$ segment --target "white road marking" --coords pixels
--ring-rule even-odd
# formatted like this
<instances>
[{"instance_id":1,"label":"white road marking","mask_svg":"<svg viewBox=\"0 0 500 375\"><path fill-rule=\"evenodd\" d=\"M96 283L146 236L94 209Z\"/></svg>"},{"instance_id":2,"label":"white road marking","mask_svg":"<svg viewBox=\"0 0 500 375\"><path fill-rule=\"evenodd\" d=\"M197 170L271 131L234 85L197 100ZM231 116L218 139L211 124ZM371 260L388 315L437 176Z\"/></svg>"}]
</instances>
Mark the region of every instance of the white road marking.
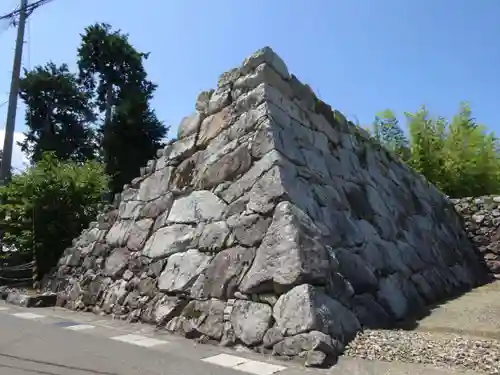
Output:
<instances>
[{"instance_id":1,"label":"white road marking","mask_svg":"<svg viewBox=\"0 0 500 375\"><path fill-rule=\"evenodd\" d=\"M263 362L255 361L240 357L230 355L226 354L220 354L215 356L209 357L202 359L202 361L240 371L257 375L271 375L286 369L287 368L283 366L279 366Z\"/></svg>"},{"instance_id":2,"label":"white road marking","mask_svg":"<svg viewBox=\"0 0 500 375\"><path fill-rule=\"evenodd\" d=\"M0 307L0 311L5 311L10 309L7 307Z\"/></svg>"},{"instance_id":3,"label":"white road marking","mask_svg":"<svg viewBox=\"0 0 500 375\"><path fill-rule=\"evenodd\" d=\"M250 362L243 363L232 368L232 369L241 371L257 375L271 375L277 373L286 369L286 367L282 366L275 365L263 362L255 361L248 361Z\"/></svg>"},{"instance_id":4,"label":"white road marking","mask_svg":"<svg viewBox=\"0 0 500 375\"><path fill-rule=\"evenodd\" d=\"M221 354L210 357L209 357L202 359L202 361L221 366L225 367L229 367L231 368L240 365L249 361L248 359L226 354Z\"/></svg>"},{"instance_id":5,"label":"white road marking","mask_svg":"<svg viewBox=\"0 0 500 375\"><path fill-rule=\"evenodd\" d=\"M111 339L127 343L145 347L151 347L168 343L165 341L159 340L152 338L150 338L143 336L131 334L126 334L128 335L116 336L111 338Z\"/></svg>"},{"instance_id":6,"label":"white road marking","mask_svg":"<svg viewBox=\"0 0 500 375\"><path fill-rule=\"evenodd\" d=\"M96 327L92 325L82 324L77 324L79 325L75 325L66 327L63 328L70 330L76 331L80 331L90 329L92 329Z\"/></svg>"},{"instance_id":7,"label":"white road marking","mask_svg":"<svg viewBox=\"0 0 500 375\"><path fill-rule=\"evenodd\" d=\"M37 314L26 312L28 313L19 313L13 314L13 316L24 319L38 319L43 318L46 316Z\"/></svg>"}]
</instances>

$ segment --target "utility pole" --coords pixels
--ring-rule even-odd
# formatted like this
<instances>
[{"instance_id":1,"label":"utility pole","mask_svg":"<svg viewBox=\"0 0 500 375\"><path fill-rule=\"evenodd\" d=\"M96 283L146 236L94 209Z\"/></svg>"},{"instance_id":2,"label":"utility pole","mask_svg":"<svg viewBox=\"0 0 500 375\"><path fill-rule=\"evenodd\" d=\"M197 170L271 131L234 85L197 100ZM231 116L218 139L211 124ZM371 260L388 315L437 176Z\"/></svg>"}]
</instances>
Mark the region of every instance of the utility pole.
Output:
<instances>
[{"instance_id":1,"label":"utility pole","mask_svg":"<svg viewBox=\"0 0 500 375\"><path fill-rule=\"evenodd\" d=\"M19 15L18 27L13 65L11 83L4 138L3 155L0 170L0 186L7 184L10 178L13 147L18 95L19 91L20 74L22 61L22 56L25 30L27 15L28 0L21 0Z\"/></svg>"}]
</instances>

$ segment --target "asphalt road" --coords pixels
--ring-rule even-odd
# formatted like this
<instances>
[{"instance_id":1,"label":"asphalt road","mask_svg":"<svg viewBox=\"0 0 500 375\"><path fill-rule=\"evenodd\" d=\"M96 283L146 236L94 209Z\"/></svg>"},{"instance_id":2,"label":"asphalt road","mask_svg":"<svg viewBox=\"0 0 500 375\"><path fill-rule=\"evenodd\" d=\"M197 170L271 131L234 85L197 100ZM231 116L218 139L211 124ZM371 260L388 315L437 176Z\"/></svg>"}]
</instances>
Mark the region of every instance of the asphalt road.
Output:
<instances>
[{"instance_id":1,"label":"asphalt road","mask_svg":"<svg viewBox=\"0 0 500 375\"><path fill-rule=\"evenodd\" d=\"M0 375L169 375L301 375L305 374L320 375L449 375L458 373L425 366L400 363L386 363L347 358L342 358L339 364L330 369L305 369L300 363L279 361L270 357L246 351L237 351L212 345L202 344L173 335L155 334L152 326L139 324L135 325L98 316L88 313L77 313L62 309L26 309L0 303ZM461 374L477 375L471 372Z\"/></svg>"},{"instance_id":2,"label":"asphalt road","mask_svg":"<svg viewBox=\"0 0 500 375\"><path fill-rule=\"evenodd\" d=\"M63 330L53 326L2 314L0 318L0 375L32 375L36 374L47 375L160 375L166 374L173 375L241 375L241 371L233 370L184 357L166 352L139 347L98 336Z\"/></svg>"}]
</instances>

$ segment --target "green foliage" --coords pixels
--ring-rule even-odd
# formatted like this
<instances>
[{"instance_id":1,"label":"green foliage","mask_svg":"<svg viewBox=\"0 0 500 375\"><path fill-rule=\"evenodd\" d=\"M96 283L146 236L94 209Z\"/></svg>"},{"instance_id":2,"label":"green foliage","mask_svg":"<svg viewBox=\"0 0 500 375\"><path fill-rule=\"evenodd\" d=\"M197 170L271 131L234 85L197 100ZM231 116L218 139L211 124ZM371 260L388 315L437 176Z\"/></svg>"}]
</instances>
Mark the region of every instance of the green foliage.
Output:
<instances>
[{"instance_id":1,"label":"green foliage","mask_svg":"<svg viewBox=\"0 0 500 375\"><path fill-rule=\"evenodd\" d=\"M494 134L487 132L485 127L476 123L468 104L464 102L460 104L459 112L449 121L442 117L432 117L426 108L422 107L414 113L405 113L408 130L408 137L404 134L392 112L386 111L376 117L372 135L389 150L398 155L415 170L423 175L445 193L453 197L476 196L499 193L500 189L500 156L497 144L497 140Z\"/></svg>"},{"instance_id":2,"label":"green foliage","mask_svg":"<svg viewBox=\"0 0 500 375\"><path fill-rule=\"evenodd\" d=\"M399 125L399 122L394 114L391 110L386 109L376 115L373 125L374 135L375 139L386 146L385 147L397 155L404 160L407 160L409 153L409 148L408 141L403 131Z\"/></svg>"},{"instance_id":3,"label":"green foliage","mask_svg":"<svg viewBox=\"0 0 500 375\"><path fill-rule=\"evenodd\" d=\"M167 129L157 118L154 112L145 100L136 100L133 104L127 101L123 101L116 107L111 121L102 128L102 146L106 156L105 161L106 171L112 178L110 182L110 189L113 193L120 192L124 185L139 175L141 166L146 165L147 161L155 157L157 151L162 145L161 141L166 134Z\"/></svg>"},{"instance_id":4,"label":"green foliage","mask_svg":"<svg viewBox=\"0 0 500 375\"><path fill-rule=\"evenodd\" d=\"M20 96L27 106L25 119L28 130L25 134L26 138L20 145L22 150L33 163L39 160L44 152L51 151L61 160L72 160L82 162L94 156L95 150L93 143L93 134L90 124L94 118L87 93L79 86L75 75L69 72L67 64L57 66L53 63L49 63L44 66L38 66L30 71L25 71L24 76L20 82Z\"/></svg>"},{"instance_id":5,"label":"green foliage","mask_svg":"<svg viewBox=\"0 0 500 375\"><path fill-rule=\"evenodd\" d=\"M141 167L154 157L169 129L156 116L149 103L156 89L156 85L149 81L142 62L149 54L139 52L130 44L127 35L111 29L109 24L95 24L85 30L78 53L79 78L83 85L91 92L99 110L104 113L104 121L100 129L101 150L107 173L111 176L110 189L113 193L121 191L124 184L129 182L138 175Z\"/></svg>"},{"instance_id":6,"label":"green foliage","mask_svg":"<svg viewBox=\"0 0 500 375\"><path fill-rule=\"evenodd\" d=\"M0 214L5 217L3 225L4 231L4 243L26 253L35 252L37 262L41 275L53 267L63 252L97 214L102 192L105 191L108 181L101 164L94 161L90 161L80 164L73 162L59 160L54 153L44 153L38 162L23 173L18 175L14 175L10 184L0 188L0 196L3 200L4 204L0 206Z\"/></svg>"},{"instance_id":7,"label":"green foliage","mask_svg":"<svg viewBox=\"0 0 500 375\"><path fill-rule=\"evenodd\" d=\"M46 272L60 256L63 251L97 213L97 208L105 189L113 193L121 191L123 185L139 175L140 168L153 158L160 147L168 129L157 117L150 104L157 86L148 79L143 62L149 55L138 51L129 43L128 36L106 24L94 24L85 29L78 52L78 75L71 72L66 64L58 66L51 62L25 72L20 85L20 96L27 106L25 118L27 127L26 138L20 145L32 163L31 167L23 173L14 177L9 185L0 189L0 194L5 203L0 207L0 214L6 214L3 225L5 245L14 247L27 254L35 251L42 272Z\"/></svg>"},{"instance_id":8,"label":"green foliage","mask_svg":"<svg viewBox=\"0 0 500 375\"><path fill-rule=\"evenodd\" d=\"M116 103L120 96L125 97L124 91L138 89L152 94L155 88L147 88L152 84L145 79L147 75L143 66L143 59L147 59L149 54L138 52L129 42L127 34L123 34L120 30L113 31L109 24L97 23L86 28L78 51L78 59L79 79L89 92L92 92L100 110L104 111L108 102L108 89L112 90L112 102Z\"/></svg>"},{"instance_id":9,"label":"green foliage","mask_svg":"<svg viewBox=\"0 0 500 375\"><path fill-rule=\"evenodd\" d=\"M442 153L446 136L446 120L441 117L434 119L430 117L426 107L421 107L416 113L405 113L407 120L410 137L410 157L407 163L437 186L442 189L442 181L447 179L443 174Z\"/></svg>"}]
</instances>

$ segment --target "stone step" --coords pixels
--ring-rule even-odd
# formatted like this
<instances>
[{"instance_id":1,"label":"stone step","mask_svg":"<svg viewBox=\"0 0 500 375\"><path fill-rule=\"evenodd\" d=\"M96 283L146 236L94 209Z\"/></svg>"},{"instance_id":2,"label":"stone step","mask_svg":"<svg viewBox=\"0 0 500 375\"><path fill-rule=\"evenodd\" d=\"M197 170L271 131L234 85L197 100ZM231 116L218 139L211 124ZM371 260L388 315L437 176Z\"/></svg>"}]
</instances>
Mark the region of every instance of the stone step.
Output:
<instances>
[{"instance_id":1,"label":"stone step","mask_svg":"<svg viewBox=\"0 0 500 375\"><path fill-rule=\"evenodd\" d=\"M57 298L57 294L48 292L49 293L42 293L30 294L21 292L17 290L11 290L5 295L4 293L5 301L8 303L19 306L24 307L52 307L56 305Z\"/></svg>"}]
</instances>

